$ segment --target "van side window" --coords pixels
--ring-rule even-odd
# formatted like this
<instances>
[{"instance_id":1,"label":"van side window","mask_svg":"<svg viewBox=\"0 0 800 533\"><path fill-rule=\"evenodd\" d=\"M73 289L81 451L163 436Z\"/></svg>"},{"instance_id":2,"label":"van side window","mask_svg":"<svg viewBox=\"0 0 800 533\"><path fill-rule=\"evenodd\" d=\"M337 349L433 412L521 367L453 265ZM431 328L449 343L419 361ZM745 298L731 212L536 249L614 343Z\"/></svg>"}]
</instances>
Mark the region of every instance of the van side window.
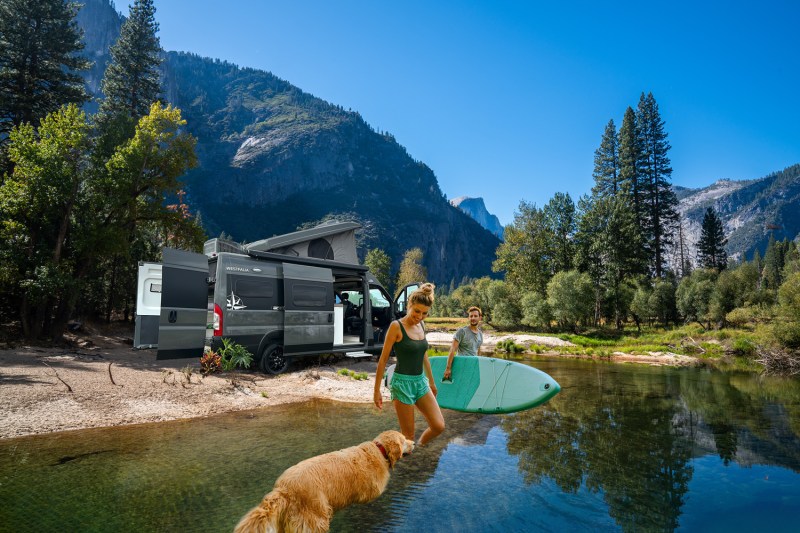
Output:
<instances>
[{"instance_id":1,"label":"van side window","mask_svg":"<svg viewBox=\"0 0 800 533\"><path fill-rule=\"evenodd\" d=\"M328 301L330 291L325 287L317 285L298 283L292 284L292 303L295 308L302 309L326 309L333 306Z\"/></svg>"},{"instance_id":2,"label":"van side window","mask_svg":"<svg viewBox=\"0 0 800 533\"><path fill-rule=\"evenodd\" d=\"M250 276L246 276L228 275L228 286L230 294L227 295L230 309L265 310L272 310L274 306L280 305L280 297L278 280L273 278L257 278Z\"/></svg>"}]
</instances>

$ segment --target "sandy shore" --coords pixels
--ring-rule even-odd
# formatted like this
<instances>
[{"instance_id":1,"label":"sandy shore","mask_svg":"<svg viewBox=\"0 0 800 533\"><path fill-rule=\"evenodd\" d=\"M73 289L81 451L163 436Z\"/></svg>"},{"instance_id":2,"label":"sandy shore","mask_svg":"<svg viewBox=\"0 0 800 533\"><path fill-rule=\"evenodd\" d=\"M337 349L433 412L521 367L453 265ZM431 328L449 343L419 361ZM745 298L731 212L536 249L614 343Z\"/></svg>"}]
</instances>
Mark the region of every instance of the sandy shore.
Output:
<instances>
[{"instance_id":1,"label":"sandy shore","mask_svg":"<svg viewBox=\"0 0 800 533\"><path fill-rule=\"evenodd\" d=\"M92 335L72 339L76 347L60 348L21 346L0 349L0 398L5 414L0 419L0 439L60 431L189 418L322 398L345 402L371 403L376 364L376 360L344 358L336 363L310 365L279 376L268 376L253 372L231 372L201 377L198 359L155 361L155 350L132 350L125 336ZM664 364L690 364L695 359L671 354L648 356L627 356L621 354L611 357L616 360ZM519 334L515 338L518 343L553 345L566 342L555 338ZM453 339L450 333L430 332L427 337L432 344L445 347ZM343 368L369 375L367 380L359 380L336 373ZM484 346L489 352L503 337L486 336Z\"/></svg>"}]
</instances>

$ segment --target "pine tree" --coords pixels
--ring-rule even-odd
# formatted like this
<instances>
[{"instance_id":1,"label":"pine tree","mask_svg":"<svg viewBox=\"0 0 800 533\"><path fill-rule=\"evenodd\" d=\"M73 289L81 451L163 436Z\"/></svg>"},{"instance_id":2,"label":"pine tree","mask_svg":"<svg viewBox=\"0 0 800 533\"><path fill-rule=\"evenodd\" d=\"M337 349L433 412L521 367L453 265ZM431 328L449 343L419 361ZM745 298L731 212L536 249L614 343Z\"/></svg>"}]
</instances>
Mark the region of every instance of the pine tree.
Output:
<instances>
[{"instance_id":1,"label":"pine tree","mask_svg":"<svg viewBox=\"0 0 800 533\"><path fill-rule=\"evenodd\" d=\"M776 290L783 282L783 269L785 265L785 260L786 254L789 249L789 243L788 239L781 241L776 241L774 234L770 234L770 238L763 259L763 278L766 288Z\"/></svg>"},{"instance_id":2,"label":"pine tree","mask_svg":"<svg viewBox=\"0 0 800 533\"><path fill-rule=\"evenodd\" d=\"M642 150L642 155L638 169L643 182L643 198L646 204L643 221L646 235L649 239L649 247L654 275L659 278L664 274L667 256L666 251L673 242L673 236L679 222L679 215L677 211L678 202L670 182L672 171L667 153L671 147L655 99L651 92L646 96L642 92L637 111L637 132Z\"/></svg>"},{"instance_id":3,"label":"pine tree","mask_svg":"<svg viewBox=\"0 0 800 533\"><path fill-rule=\"evenodd\" d=\"M574 260L574 238L577 227L575 204L568 193L556 193L543 209L545 222L553 236L552 273L568 270L572 268Z\"/></svg>"},{"instance_id":4,"label":"pine tree","mask_svg":"<svg viewBox=\"0 0 800 533\"><path fill-rule=\"evenodd\" d=\"M701 236L697 246L698 250L697 255L700 266L704 268L715 269L719 271L724 270L727 265L727 254L724 247L727 243L722 223L720 219L713 208L709 207L706 212L703 219L701 229Z\"/></svg>"},{"instance_id":5,"label":"pine tree","mask_svg":"<svg viewBox=\"0 0 800 533\"><path fill-rule=\"evenodd\" d=\"M640 173L640 168L642 156L642 150L637 132L637 120L636 115L632 108L628 107L625 112L622 124L619 131L618 152L619 156L619 185L631 198L636 216L637 225L643 229L643 223L645 206Z\"/></svg>"},{"instance_id":6,"label":"pine tree","mask_svg":"<svg viewBox=\"0 0 800 533\"><path fill-rule=\"evenodd\" d=\"M593 177L595 181L592 191L593 197L605 197L614 195L618 192L619 184L619 163L618 140L616 128L612 118L607 125L603 134L600 145L595 152Z\"/></svg>"},{"instance_id":7,"label":"pine tree","mask_svg":"<svg viewBox=\"0 0 800 533\"><path fill-rule=\"evenodd\" d=\"M121 117L129 119L131 129L138 119L148 113L152 103L158 100L161 91L159 73L161 47L159 39L156 34L159 27L155 19L155 8L152 0L135 0L128 18L122 26L119 38L110 50L112 61L108 66L100 87L105 97L101 102L99 112L102 122Z\"/></svg>"},{"instance_id":8,"label":"pine tree","mask_svg":"<svg viewBox=\"0 0 800 533\"><path fill-rule=\"evenodd\" d=\"M36 128L46 115L69 103L81 104L87 100L84 83L78 72L89 68L91 63L78 54L83 49L82 34L75 20L79 4L62 0L0 0L0 138L5 146L8 142L8 135L13 127L29 122Z\"/></svg>"},{"instance_id":9,"label":"pine tree","mask_svg":"<svg viewBox=\"0 0 800 533\"><path fill-rule=\"evenodd\" d=\"M641 234L635 220L635 214L629 197L620 191L617 195L582 201L583 210L578 238L579 258L578 264L586 270L597 288L595 308L596 320L599 316L601 307L608 310L617 327L621 327L627 312L630 302L626 294L625 283L643 270L644 259L642 255Z\"/></svg>"}]
</instances>

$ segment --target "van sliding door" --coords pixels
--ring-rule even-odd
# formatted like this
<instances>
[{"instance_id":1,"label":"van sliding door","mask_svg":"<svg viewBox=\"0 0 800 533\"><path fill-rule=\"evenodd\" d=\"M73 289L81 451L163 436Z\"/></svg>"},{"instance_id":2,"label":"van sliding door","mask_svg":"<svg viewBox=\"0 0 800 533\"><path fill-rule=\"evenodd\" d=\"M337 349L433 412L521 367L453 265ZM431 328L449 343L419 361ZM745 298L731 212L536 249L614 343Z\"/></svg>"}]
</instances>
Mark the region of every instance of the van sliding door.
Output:
<instances>
[{"instance_id":1,"label":"van sliding door","mask_svg":"<svg viewBox=\"0 0 800 533\"><path fill-rule=\"evenodd\" d=\"M284 354L308 352L324 352L332 350L334 334L333 307L334 309L333 276L330 269L287 263L283 263L284 285Z\"/></svg>"},{"instance_id":2,"label":"van sliding door","mask_svg":"<svg viewBox=\"0 0 800 533\"><path fill-rule=\"evenodd\" d=\"M163 248L163 255L161 307L159 321L158 351L156 359L200 358L203 354L207 321L208 295L208 258L204 255L175 249Z\"/></svg>"}]
</instances>

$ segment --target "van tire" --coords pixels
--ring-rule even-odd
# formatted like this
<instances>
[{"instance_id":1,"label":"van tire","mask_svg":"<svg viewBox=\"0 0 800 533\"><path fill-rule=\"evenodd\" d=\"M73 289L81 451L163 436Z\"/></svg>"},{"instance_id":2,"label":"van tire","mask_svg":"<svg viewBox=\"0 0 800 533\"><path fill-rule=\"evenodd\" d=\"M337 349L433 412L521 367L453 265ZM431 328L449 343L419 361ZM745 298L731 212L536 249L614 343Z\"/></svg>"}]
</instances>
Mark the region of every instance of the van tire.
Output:
<instances>
[{"instance_id":1,"label":"van tire","mask_svg":"<svg viewBox=\"0 0 800 533\"><path fill-rule=\"evenodd\" d=\"M288 368L290 361L284 354L282 345L276 344L270 344L262 352L261 358L259 362L259 369L265 373L274 375L282 373Z\"/></svg>"}]
</instances>

